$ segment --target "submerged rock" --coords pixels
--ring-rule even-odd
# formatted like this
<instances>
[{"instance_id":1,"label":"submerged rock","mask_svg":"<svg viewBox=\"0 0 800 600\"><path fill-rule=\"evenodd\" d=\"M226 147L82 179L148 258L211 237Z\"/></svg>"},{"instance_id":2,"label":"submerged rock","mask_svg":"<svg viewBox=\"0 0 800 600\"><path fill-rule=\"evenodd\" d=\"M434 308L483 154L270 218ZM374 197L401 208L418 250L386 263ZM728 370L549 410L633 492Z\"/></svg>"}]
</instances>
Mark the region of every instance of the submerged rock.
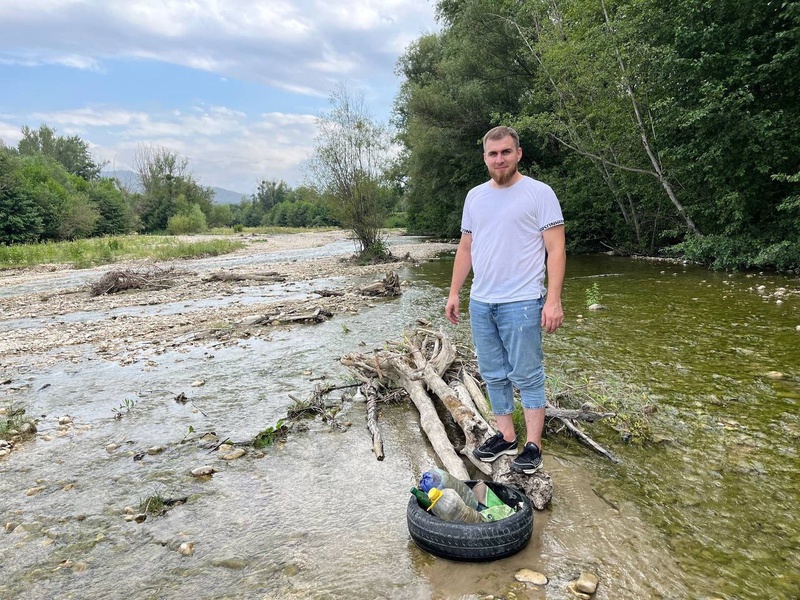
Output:
<instances>
[{"instance_id":1,"label":"submerged rock","mask_svg":"<svg viewBox=\"0 0 800 600\"><path fill-rule=\"evenodd\" d=\"M517 572L514 576L516 580L525 583L530 583L539 586L544 586L548 584L548 579L544 574L525 568L524 568Z\"/></svg>"},{"instance_id":2,"label":"submerged rock","mask_svg":"<svg viewBox=\"0 0 800 600\"><path fill-rule=\"evenodd\" d=\"M575 587L577 591L588 594L594 594L600 581L594 573L582 572L575 583Z\"/></svg>"}]
</instances>

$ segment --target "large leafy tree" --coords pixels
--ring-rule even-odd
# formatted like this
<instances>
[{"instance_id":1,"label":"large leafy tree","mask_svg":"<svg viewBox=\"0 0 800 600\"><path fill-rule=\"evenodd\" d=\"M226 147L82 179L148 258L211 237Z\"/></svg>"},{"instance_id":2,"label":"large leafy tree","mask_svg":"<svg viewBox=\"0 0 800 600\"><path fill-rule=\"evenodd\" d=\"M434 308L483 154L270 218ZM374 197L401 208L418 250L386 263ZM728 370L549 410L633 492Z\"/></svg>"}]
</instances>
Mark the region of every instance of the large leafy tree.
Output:
<instances>
[{"instance_id":1,"label":"large leafy tree","mask_svg":"<svg viewBox=\"0 0 800 600\"><path fill-rule=\"evenodd\" d=\"M29 156L44 155L57 162L64 167L67 172L87 180L98 179L102 166L96 163L90 153L88 144L78 136L57 136L56 130L42 123L37 130L26 126L22 127L22 138L18 144L18 150L21 156Z\"/></svg>"},{"instance_id":2,"label":"large leafy tree","mask_svg":"<svg viewBox=\"0 0 800 600\"><path fill-rule=\"evenodd\" d=\"M29 196L23 186L19 173L21 161L5 148L0 146L0 244L18 244L36 242L44 229L37 205Z\"/></svg>"},{"instance_id":3,"label":"large leafy tree","mask_svg":"<svg viewBox=\"0 0 800 600\"><path fill-rule=\"evenodd\" d=\"M458 235L463 202L468 189L487 178L481 158L480 138L496 123L496 114L516 113L535 68L523 51L522 41L514 35L504 15L514 10L514 3L469 0L438 3L439 17L444 26L441 33L424 36L411 45L398 64L398 72L404 79L395 107L399 138L404 147L403 161L405 198L408 214L408 227L412 232ZM522 167L537 170L543 161L548 162L549 147L526 146Z\"/></svg>"}]
</instances>

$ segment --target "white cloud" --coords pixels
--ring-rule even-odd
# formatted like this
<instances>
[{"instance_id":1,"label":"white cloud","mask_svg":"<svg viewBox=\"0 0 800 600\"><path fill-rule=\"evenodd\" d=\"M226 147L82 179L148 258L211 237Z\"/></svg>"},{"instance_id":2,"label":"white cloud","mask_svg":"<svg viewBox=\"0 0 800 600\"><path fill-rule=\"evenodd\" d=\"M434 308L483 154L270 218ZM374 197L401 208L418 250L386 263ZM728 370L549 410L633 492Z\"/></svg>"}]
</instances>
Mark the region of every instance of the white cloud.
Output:
<instances>
[{"instance_id":1,"label":"white cloud","mask_svg":"<svg viewBox=\"0 0 800 600\"><path fill-rule=\"evenodd\" d=\"M143 57L212 72L222 76L254 81L314 95L326 94L330 87L329 74L347 74L357 71L361 79L368 80L377 75L391 74L398 53L410 39L422 34L433 22L433 3L414 0L354 0L346 4L329 0L239 0L141 0L126 3L101 0L3 0L0 5L0 60L25 64L58 63L80 69L101 69L104 61L112 58Z\"/></svg>"},{"instance_id":2,"label":"white cloud","mask_svg":"<svg viewBox=\"0 0 800 600\"><path fill-rule=\"evenodd\" d=\"M117 68L116 62L126 59L146 59L213 73L221 83L237 80L264 85L265 106L247 114L206 99L200 92L188 106L161 99L157 90L143 90L128 106L119 98L100 105L91 95L54 110L41 110L41 106L58 107L57 102L19 101L13 109L10 96L0 97L0 136L9 146L18 143L20 125L46 122L65 135L77 134L88 143L98 161L108 160L116 168L131 168L139 144L155 144L183 154L202 183L252 193L259 179L283 179L294 186L302 181L301 166L311 155L316 128L314 115L306 114L322 104L336 84L347 79L348 87L365 89L368 99L380 98L386 108L394 93L393 86L395 61L407 44L433 28L433 0L352 0L346 3L333 0L171 0L0 0L0 79L4 69L53 65L98 73ZM299 114L270 111L269 87L307 97Z\"/></svg>"}]
</instances>

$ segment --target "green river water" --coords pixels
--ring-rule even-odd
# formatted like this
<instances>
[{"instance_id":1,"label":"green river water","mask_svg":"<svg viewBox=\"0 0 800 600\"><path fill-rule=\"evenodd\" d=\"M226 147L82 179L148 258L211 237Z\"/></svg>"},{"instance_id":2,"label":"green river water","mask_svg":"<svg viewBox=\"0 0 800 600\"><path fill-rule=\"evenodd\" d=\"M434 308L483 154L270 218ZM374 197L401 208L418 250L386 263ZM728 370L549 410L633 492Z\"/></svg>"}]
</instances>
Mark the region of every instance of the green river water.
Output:
<instances>
[{"instance_id":1,"label":"green river water","mask_svg":"<svg viewBox=\"0 0 800 600\"><path fill-rule=\"evenodd\" d=\"M653 432L662 443L642 445L617 443L611 446L623 459L622 466L594 460L591 468L600 470L595 492L611 503L634 502L669 541L669 552L679 563L698 598L800 599L800 461L797 456L800 439L800 279L769 274L714 273L698 267L604 256L569 257L563 298L566 320L562 330L544 340L547 369L576 380L589 376L622 380L645 395L648 402L657 407ZM451 262L445 261L422 267L427 279L447 287ZM587 311L586 290L597 282L605 310ZM547 440L553 452L578 452L554 440Z\"/></svg>"}]
</instances>

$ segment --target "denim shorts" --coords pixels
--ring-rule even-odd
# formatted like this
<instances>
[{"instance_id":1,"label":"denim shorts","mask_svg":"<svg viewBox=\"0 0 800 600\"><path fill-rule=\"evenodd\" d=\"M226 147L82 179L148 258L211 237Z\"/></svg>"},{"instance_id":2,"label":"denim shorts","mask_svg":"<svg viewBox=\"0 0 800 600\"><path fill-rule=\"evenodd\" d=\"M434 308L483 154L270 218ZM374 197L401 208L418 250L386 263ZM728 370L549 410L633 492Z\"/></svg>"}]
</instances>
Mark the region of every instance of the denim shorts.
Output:
<instances>
[{"instance_id":1,"label":"denim shorts","mask_svg":"<svg viewBox=\"0 0 800 600\"><path fill-rule=\"evenodd\" d=\"M470 299L469 313L474 345L476 349L480 373L486 384L493 412L497 415L512 414L514 407L513 387L519 390L523 407L529 409L544 408L546 403L544 386L545 376L542 365L541 330L541 314L545 299L540 299L503 303L485 303Z\"/></svg>"}]
</instances>

